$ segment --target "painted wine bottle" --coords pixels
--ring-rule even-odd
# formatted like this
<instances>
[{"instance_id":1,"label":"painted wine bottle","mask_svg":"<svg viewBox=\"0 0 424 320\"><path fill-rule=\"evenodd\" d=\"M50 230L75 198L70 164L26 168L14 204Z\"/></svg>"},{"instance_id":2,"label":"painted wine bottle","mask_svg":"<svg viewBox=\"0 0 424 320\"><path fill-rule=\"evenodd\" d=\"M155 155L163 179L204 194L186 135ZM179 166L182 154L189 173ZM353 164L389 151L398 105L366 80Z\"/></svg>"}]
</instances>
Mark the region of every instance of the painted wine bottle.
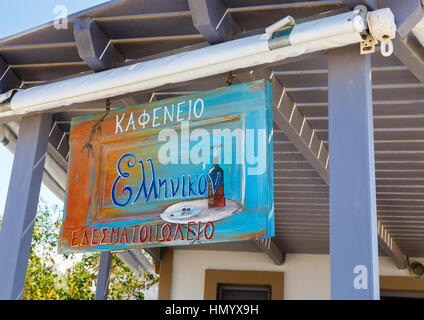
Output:
<instances>
[{"instance_id":1,"label":"painted wine bottle","mask_svg":"<svg viewBox=\"0 0 424 320\"><path fill-rule=\"evenodd\" d=\"M207 192L208 202L208 208L225 207L224 184L224 172L222 168L218 165L220 156L219 150L221 146L213 146L213 164L212 168L208 171L208 188Z\"/></svg>"}]
</instances>

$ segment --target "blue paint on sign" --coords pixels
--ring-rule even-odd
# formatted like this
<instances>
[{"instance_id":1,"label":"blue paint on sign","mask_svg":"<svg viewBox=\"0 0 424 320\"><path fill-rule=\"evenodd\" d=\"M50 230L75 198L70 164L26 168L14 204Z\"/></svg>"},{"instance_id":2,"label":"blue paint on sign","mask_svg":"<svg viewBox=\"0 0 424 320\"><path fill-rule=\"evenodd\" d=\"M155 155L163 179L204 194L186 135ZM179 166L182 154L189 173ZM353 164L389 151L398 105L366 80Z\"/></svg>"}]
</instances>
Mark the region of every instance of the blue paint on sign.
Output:
<instances>
[{"instance_id":1,"label":"blue paint on sign","mask_svg":"<svg viewBox=\"0 0 424 320\"><path fill-rule=\"evenodd\" d=\"M86 116L73 119L71 137L71 168L68 179L66 214L60 241L61 252L117 249L133 247L149 247L268 238L274 236L272 96L272 85L267 81L258 81L143 105L122 108L111 112L102 124L102 134L93 139L94 160L85 167L80 147L84 142L79 138L89 125L97 120L97 116ZM85 190L91 195L86 201L75 203L74 194L83 195ZM72 176L80 177L77 187ZM78 218L77 214L86 215L86 220ZM91 178L84 183L88 172ZM73 165L73 161L78 161L78 166Z\"/></svg>"}]
</instances>

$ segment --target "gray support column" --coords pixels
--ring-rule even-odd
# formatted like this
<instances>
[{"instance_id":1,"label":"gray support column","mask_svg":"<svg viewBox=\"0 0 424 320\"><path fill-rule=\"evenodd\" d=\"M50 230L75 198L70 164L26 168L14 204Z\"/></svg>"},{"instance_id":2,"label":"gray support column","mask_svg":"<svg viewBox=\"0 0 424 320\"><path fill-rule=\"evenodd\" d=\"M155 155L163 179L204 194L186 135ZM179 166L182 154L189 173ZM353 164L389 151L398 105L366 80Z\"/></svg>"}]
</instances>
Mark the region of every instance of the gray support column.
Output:
<instances>
[{"instance_id":1,"label":"gray support column","mask_svg":"<svg viewBox=\"0 0 424 320\"><path fill-rule=\"evenodd\" d=\"M108 251L103 251L100 255L99 267L97 281L95 297L95 300L107 300L110 275L111 264L112 260L112 254Z\"/></svg>"},{"instance_id":2,"label":"gray support column","mask_svg":"<svg viewBox=\"0 0 424 320\"><path fill-rule=\"evenodd\" d=\"M29 117L25 117L21 121L8 192L0 235L0 299L22 299L28 260L37 208L49 133L51 125L51 115L36 115Z\"/></svg>"},{"instance_id":3,"label":"gray support column","mask_svg":"<svg viewBox=\"0 0 424 320\"><path fill-rule=\"evenodd\" d=\"M379 299L378 243L377 234L376 199L373 125L371 72L370 55L360 56L358 47L356 45L330 51L328 55L329 115L329 149L330 153L329 164L330 226L330 251L331 295L332 299Z\"/></svg>"}]
</instances>

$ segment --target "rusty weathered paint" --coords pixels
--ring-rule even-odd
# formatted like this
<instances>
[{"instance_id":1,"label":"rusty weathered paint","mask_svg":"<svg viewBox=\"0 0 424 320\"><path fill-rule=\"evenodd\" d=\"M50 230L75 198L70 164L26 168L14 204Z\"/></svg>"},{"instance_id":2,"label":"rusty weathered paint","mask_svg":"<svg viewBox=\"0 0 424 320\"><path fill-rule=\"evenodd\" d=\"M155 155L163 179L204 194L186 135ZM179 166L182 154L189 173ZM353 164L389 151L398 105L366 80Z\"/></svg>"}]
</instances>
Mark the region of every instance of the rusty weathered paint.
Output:
<instances>
[{"instance_id":1,"label":"rusty weathered paint","mask_svg":"<svg viewBox=\"0 0 424 320\"><path fill-rule=\"evenodd\" d=\"M272 85L266 81L251 82L200 93L141 105L126 107L110 112L92 139L93 152L89 153L85 146L89 139L91 130L101 115L78 117L72 120L70 143L70 155L64 218L59 241L59 252L70 252L113 250L127 249L131 247L153 247L263 238L274 236L272 138ZM213 164L213 155L220 158L218 167ZM225 198L225 204L220 195L221 189Z\"/></svg>"}]
</instances>

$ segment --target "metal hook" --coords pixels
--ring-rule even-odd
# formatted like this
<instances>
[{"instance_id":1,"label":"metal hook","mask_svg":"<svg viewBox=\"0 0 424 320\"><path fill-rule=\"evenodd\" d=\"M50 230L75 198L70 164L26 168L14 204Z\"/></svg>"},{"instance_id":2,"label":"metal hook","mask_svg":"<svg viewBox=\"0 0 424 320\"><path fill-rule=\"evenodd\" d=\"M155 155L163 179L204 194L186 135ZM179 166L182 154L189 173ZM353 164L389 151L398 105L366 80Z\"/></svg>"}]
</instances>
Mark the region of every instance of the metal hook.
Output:
<instances>
[{"instance_id":1,"label":"metal hook","mask_svg":"<svg viewBox=\"0 0 424 320\"><path fill-rule=\"evenodd\" d=\"M232 83L234 76L232 73L232 71L230 71L226 77L226 82L227 86L231 86L232 84Z\"/></svg>"}]
</instances>

